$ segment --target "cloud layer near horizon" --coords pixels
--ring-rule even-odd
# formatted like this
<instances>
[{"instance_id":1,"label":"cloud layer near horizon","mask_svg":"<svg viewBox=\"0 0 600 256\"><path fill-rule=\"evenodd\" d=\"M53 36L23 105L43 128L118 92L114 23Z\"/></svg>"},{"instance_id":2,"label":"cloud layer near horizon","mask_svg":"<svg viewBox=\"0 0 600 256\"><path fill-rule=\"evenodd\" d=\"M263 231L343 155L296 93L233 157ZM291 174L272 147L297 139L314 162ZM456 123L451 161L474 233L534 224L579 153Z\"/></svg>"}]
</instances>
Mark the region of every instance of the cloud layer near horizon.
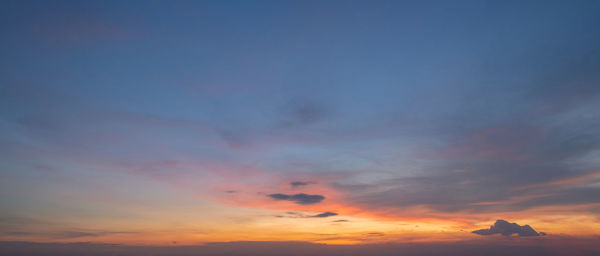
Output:
<instances>
[{"instance_id":1,"label":"cloud layer near horizon","mask_svg":"<svg viewBox=\"0 0 600 256\"><path fill-rule=\"evenodd\" d=\"M261 242L257 241L218 243L212 243L201 246L128 246L109 244L79 243L66 244L52 243L0 242L0 255L47 256L55 255L66 256L83 254L92 256L111 255L135 256L142 255L204 255L259 256L284 255L345 256L379 255L386 256L398 255L401 250L402 255L411 256L447 255L452 256L480 255L501 256L507 255L524 256L540 256L573 255L583 256L598 254L600 250L593 239L581 240L577 241L567 238L549 240L543 243L528 243L506 242L500 244L487 242L479 243L433 243L389 244L349 245L329 245L300 242ZM575 241L579 246L573 246Z\"/></svg>"}]
</instances>

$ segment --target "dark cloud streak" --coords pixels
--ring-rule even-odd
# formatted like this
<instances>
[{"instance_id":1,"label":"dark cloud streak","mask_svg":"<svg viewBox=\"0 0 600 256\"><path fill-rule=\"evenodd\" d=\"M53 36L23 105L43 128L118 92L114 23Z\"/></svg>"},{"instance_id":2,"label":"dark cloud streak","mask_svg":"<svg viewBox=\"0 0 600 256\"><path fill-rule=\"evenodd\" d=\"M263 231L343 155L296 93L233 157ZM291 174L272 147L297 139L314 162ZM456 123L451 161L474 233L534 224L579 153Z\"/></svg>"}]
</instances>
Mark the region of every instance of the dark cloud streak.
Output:
<instances>
[{"instance_id":1,"label":"dark cloud streak","mask_svg":"<svg viewBox=\"0 0 600 256\"><path fill-rule=\"evenodd\" d=\"M267 196L275 200L282 200L291 201L297 204L303 205L307 205L319 203L323 200L325 199L325 197L321 195L311 195L303 193L302 193L291 195L290 195L278 193L274 194L271 194Z\"/></svg>"},{"instance_id":2,"label":"dark cloud streak","mask_svg":"<svg viewBox=\"0 0 600 256\"><path fill-rule=\"evenodd\" d=\"M325 213L321 213L310 217L319 218L324 218L332 216L335 216L339 214L332 212L323 212Z\"/></svg>"},{"instance_id":3,"label":"dark cloud streak","mask_svg":"<svg viewBox=\"0 0 600 256\"><path fill-rule=\"evenodd\" d=\"M307 181L292 181L294 182L290 182L290 185L295 188L298 187L306 186L312 184L316 183L315 182Z\"/></svg>"}]
</instances>

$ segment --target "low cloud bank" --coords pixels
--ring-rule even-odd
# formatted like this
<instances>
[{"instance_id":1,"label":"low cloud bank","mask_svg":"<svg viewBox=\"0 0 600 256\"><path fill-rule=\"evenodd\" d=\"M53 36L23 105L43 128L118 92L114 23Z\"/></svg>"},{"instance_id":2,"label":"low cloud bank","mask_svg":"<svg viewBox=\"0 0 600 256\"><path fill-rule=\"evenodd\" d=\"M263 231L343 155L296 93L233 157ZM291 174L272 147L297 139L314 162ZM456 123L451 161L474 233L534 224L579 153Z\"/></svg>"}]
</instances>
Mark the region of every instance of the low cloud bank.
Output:
<instances>
[{"instance_id":1,"label":"low cloud bank","mask_svg":"<svg viewBox=\"0 0 600 256\"><path fill-rule=\"evenodd\" d=\"M600 249L597 238L580 239L560 238L547 240L545 244L538 242L529 244L514 240L507 240L484 243L465 242L451 243L415 243L395 244L391 243L350 245L329 245L304 242L235 242L213 243L197 246L131 246L111 244L81 243L41 243L19 242L0 242L0 256L8 255L35 256L73 256L77 255L98 256L112 255L131 256L144 256L148 255L163 256L211 256L218 255L241 256L278 256L282 255L293 256L363 256L367 255L390 256L431 256L435 255L456 256L482 255L491 256L504 256L508 255L519 256L552 256L567 255L571 256L600 255Z\"/></svg>"}]
</instances>

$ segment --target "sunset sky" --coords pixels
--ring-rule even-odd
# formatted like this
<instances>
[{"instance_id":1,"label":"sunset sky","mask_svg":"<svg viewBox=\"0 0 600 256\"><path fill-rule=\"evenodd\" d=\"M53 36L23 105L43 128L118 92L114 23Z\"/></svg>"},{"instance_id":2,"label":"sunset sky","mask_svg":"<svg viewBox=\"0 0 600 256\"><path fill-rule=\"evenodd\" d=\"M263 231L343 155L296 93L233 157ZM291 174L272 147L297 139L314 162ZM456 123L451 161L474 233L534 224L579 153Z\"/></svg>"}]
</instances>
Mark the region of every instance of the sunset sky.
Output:
<instances>
[{"instance_id":1,"label":"sunset sky","mask_svg":"<svg viewBox=\"0 0 600 256\"><path fill-rule=\"evenodd\" d=\"M249 241L291 241L341 245L392 242L456 242L512 239L598 239L600 232L600 1L306 1L1 1L0 18L0 241L113 243L127 245L198 245L214 242ZM528 237L523 233L497 234L496 219L531 226L539 236Z\"/></svg>"}]
</instances>

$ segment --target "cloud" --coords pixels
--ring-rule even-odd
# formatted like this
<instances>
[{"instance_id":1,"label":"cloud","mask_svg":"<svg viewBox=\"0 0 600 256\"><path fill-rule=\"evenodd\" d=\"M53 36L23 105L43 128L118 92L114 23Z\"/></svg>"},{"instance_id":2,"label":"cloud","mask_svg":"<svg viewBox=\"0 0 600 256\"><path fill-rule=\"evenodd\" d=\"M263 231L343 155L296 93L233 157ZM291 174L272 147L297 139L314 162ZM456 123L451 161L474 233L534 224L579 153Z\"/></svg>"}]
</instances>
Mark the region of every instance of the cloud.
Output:
<instances>
[{"instance_id":1,"label":"cloud","mask_svg":"<svg viewBox=\"0 0 600 256\"><path fill-rule=\"evenodd\" d=\"M528 225L521 226L516 223L510 223L504 220L498 220L488 229L483 229L472 231L472 233L480 235L486 235L501 234L505 236L509 236L513 234L517 234L520 236L537 236L541 235Z\"/></svg>"},{"instance_id":2,"label":"cloud","mask_svg":"<svg viewBox=\"0 0 600 256\"><path fill-rule=\"evenodd\" d=\"M310 195L303 193L296 194L294 195L290 195L278 193L275 194L271 194L267 196L275 200L283 200L295 202L296 204L307 205L319 203L323 200L325 199L325 197L321 195Z\"/></svg>"},{"instance_id":3,"label":"cloud","mask_svg":"<svg viewBox=\"0 0 600 256\"><path fill-rule=\"evenodd\" d=\"M350 221L345 219L342 219L333 221L334 222L348 222Z\"/></svg>"},{"instance_id":4,"label":"cloud","mask_svg":"<svg viewBox=\"0 0 600 256\"><path fill-rule=\"evenodd\" d=\"M600 188L593 185L597 180L597 165L591 164L589 155L596 150L600 144L600 133L593 131L583 133L566 126L554 127L543 127L532 124L491 127L475 130L471 135L452 135L453 139L442 147L435 146L427 149L438 153L432 154L423 154L423 171L417 175L407 175L379 180L368 183L334 182L333 186L345 192L349 201L365 209L418 207L424 206L434 211L449 213L468 210L473 212L484 213L506 211L519 211L536 207L594 204L600 202ZM453 170L465 170L460 173ZM575 165L578 161L583 164Z\"/></svg>"},{"instance_id":5,"label":"cloud","mask_svg":"<svg viewBox=\"0 0 600 256\"><path fill-rule=\"evenodd\" d=\"M324 212L313 216L310 217L320 218L323 218L333 216L339 215L337 213L331 212Z\"/></svg>"},{"instance_id":6,"label":"cloud","mask_svg":"<svg viewBox=\"0 0 600 256\"><path fill-rule=\"evenodd\" d=\"M285 214L277 215L274 217L281 218L324 218L338 215L338 213L332 212L326 211L328 212L318 213L320 214L311 215L299 212L286 212Z\"/></svg>"},{"instance_id":7,"label":"cloud","mask_svg":"<svg viewBox=\"0 0 600 256\"><path fill-rule=\"evenodd\" d=\"M290 182L290 185L295 188L298 187L305 186L316 183L314 182L308 181L304 182L306 181L292 181L294 182Z\"/></svg>"}]
</instances>

